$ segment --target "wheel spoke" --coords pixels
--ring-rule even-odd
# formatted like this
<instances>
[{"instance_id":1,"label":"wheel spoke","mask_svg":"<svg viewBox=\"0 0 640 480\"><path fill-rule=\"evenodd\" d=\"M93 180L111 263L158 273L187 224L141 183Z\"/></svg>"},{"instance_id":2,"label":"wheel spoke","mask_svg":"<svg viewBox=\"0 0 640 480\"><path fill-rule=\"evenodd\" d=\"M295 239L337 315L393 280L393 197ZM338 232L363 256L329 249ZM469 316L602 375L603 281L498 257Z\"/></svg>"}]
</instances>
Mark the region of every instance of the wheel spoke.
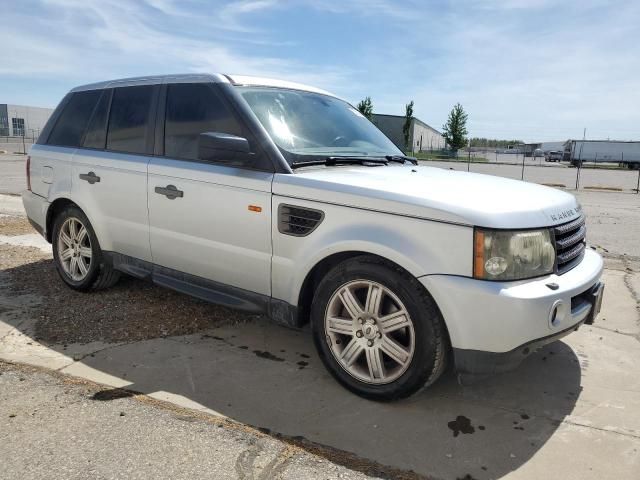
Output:
<instances>
[{"instance_id":1,"label":"wheel spoke","mask_svg":"<svg viewBox=\"0 0 640 480\"><path fill-rule=\"evenodd\" d=\"M76 222L74 219L69 219L68 224L69 235L72 240L76 240L77 239L77 235Z\"/></svg>"},{"instance_id":2,"label":"wheel spoke","mask_svg":"<svg viewBox=\"0 0 640 480\"><path fill-rule=\"evenodd\" d=\"M353 319L345 319L334 317L328 319L329 324L328 326L328 330L335 333L347 335L353 335Z\"/></svg>"},{"instance_id":3,"label":"wheel spoke","mask_svg":"<svg viewBox=\"0 0 640 480\"><path fill-rule=\"evenodd\" d=\"M345 286L340 293L340 297L345 308L350 316L355 320L362 315L362 308L357 300L349 288Z\"/></svg>"},{"instance_id":4,"label":"wheel spoke","mask_svg":"<svg viewBox=\"0 0 640 480\"><path fill-rule=\"evenodd\" d=\"M366 350L366 357L369 370L369 374L372 380L382 380L385 376L384 365L382 357L382 351L378 348L371 348Z\"/></svg>"},{"instance_id":5,"label":"wheel spoke","mask_svg":"<svg viewBox=\"0 0 640 480\"><path fill-rule=\"evenodd\" d=\"M69 267L69 272L73 279L77 276L78 272L78 262L76 257L71 257Z\"/></svg>"},{"instance_id":6,"label":"wheel spoke","mask_svg":"<svg viewBox=\"0 0 640 480\"><path fill-rule=\"evenodd\" d=\"M344 363L349 367L355 362L363 351L363 347L357 338L353 338L347 345L344 349L341 354L341 358Z\"/></svg>"},{"instance_id":7,"label":"wheel spoke","mask_svg":"<svg viewBox=\"0 0 640 480\"><path fill-rule=\"evenodd\" d=\"M72 241L71 237L63 230L65 229L61 229L60 232L60 238L64 244L68 247L71 247Z\"/></svg>"},{"instance_id":8,"label":"wheel spoke","mask_svg":"<svg viewBox=\"0 0 640 480\"><path fill-rule=\"evenodd\" d=\"M82 224L81 227L77 234L77 241L80 243L82 243L87 234L87 230L86 229Z\"/></svg>"},{"instance_id":9,"label":"wheel spoke","mask_svg":"<svg viewBox=\"0 0 640 480\"><path fill-rule=\"evenodd\" d=\"M91 259L92 257L92 249L89 247L80 247L80 255L85 258Z\"/></svg>"},{"instance_id":10,"label":"wheel spoke","mask_svg":"<svg viewBox=\"0 0 640 480\"><path fill-rule=\"evenodd\" d=\"M80 274L84 277L87 273L88 271L87 267L82 258L77 258L76 261Z\"/></svg>"},{"instance_id":11,"label":"wheel spoke","mask_svg":"<svg viewBox=\"0 0 640 480\"><path fill-rule=\"evenodd\" d=\"M379 286L374 284L370 284L368 289L366 301L365 311L370 314L375 315L379 314L383 294L383 290Z\"/></svg>"},{"instance_id":12,"label":"wheel spoke","mask_svg":"<svg viewBox=\"0 0 640 480\"><path fill-rule=\"evenodd\" d=\"M380 318L380 322L383 332L388 333L411 325L407 313L403 310L399 311L391 314L384 317Z\"/></svg>"},{"instance_id":13,"label":"wheel spoke","mask_svg":"<svg viewBox=\"0 0 640 480\"><path fill-rule=\"evenodd\" d=\"M382 340L380 344L380 349L398 364L403 365L409 360L410 354L404 347L387 335L383 335Z\"/></svg>"},{"instance_id":14,"label":"wheel spoke","mask_svg":"<svg viewBox=\"0 0 640 480\"><path fill-rule=\"evenodd\" d=\"M61 260L68 260L72 257L74 252L72 248L68 248L60 252L60 256Z\"/></svg>"}]
</instances>

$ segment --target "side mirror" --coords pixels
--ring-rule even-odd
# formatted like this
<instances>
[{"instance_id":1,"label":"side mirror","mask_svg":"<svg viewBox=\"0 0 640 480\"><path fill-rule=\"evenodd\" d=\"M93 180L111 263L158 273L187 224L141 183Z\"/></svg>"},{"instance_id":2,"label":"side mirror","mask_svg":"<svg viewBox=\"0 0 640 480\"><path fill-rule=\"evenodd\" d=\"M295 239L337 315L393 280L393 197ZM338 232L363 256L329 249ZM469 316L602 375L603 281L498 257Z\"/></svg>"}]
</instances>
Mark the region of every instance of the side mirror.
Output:
<instances>
[{"instance_id":1,"label":"side mirror","mask_svg":"<svg viewBox=\"0 0 640 480\"><path fill-rule=\"evenodd\" d=\"M206 132L200 134L198 138L198 159L205 161L213 161L225 163L245 163L251 160L253 155L251 154L248 139L229 134L216 132Z\"/></svg>"}]
</instances>

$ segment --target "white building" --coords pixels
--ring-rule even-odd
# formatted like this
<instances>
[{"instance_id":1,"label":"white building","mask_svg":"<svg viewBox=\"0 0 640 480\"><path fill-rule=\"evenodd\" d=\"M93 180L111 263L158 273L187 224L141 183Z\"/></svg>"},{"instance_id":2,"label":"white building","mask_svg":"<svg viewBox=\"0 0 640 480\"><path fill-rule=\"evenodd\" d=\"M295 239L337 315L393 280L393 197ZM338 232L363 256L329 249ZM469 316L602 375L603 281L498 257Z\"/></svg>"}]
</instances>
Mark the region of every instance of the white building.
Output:
<instances>
[{"instance_id":1,"label":"white building","mask_svg":"<svg viewBox=\"0 0 640 480\"><path fill-rule=\"evenodd\" d=\"M0 104L0 137L20 137L25 136L29 138L37 138L54 109L27 106L7 104Z\"/></svg>"},{"instance_id":2,"label":"white building","mask_svg":"<svg viewBox=\"0 0 640 480\"><path fill-rule=\"evenodd\" d=\"M409 134L409 151L417 152L422 151L432 151L444 149L446 145L444 138L440 132L417 118L413 117ZM404 151L405 150L403 128L405 117L398 115L373 114L372 122L399 148Z\"/></svg>"}]
</instances>

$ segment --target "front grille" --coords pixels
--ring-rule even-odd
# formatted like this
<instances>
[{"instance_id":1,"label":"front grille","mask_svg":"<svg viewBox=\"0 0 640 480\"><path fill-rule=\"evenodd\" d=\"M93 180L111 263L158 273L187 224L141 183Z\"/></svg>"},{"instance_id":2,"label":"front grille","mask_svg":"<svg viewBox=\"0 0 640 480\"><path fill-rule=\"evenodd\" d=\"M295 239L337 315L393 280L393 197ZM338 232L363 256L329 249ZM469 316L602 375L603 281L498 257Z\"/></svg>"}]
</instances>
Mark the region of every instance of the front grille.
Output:
<instances>
[{"instance_id":1,"label":"front grille","mask_svg":"<svg viewBox=\"0 0 640 480\"><path fill-rule=\"evenodd\" d=\"M583 257L586 246L586 229L584 216L573 221L554 227L554 231L556 251L556 259L557 273L562 274L567 272L579 264Z\"/></svg>"},{"instance_id":2,"label":"front grille","mask_svg":"<svg viewBox=\"0 0 640 480\"><path fill-rule=\"evenodd\" d=\"M279 207L279 217L278 228L281 233L296 236L308 236L322 221L325 215L322 211L313 209L281 204Z\"/></svg>"}]
</instances>

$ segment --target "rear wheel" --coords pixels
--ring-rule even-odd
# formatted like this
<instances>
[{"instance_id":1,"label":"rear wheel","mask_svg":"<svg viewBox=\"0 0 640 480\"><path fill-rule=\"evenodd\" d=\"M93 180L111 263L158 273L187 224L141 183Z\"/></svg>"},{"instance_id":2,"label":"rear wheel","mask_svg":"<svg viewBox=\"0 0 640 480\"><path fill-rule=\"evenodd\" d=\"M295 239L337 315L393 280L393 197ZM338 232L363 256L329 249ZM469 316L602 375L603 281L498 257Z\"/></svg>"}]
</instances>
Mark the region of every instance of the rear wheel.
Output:
<instances>
[{"instance_id":1,"label":"rear wheel","mask_svg":"<svg viewBox=\"0 0 640 480\"><path fill-rule=\"evenodd\" d=\"M87 217L78 207L68 206L56 217L53 228L52 242L54 261L57 270L63 281L73 289L83 291L107 288L115 284L119 278L119 272L115 271L103 255L94 231Z\"/></svg>"},{"instance_id":2,"label":"rear wheel","mask_svg":"<svg viewBox=\"0 0 640 480\"><path fill-rule=\"evenodd\" d=\"M375 400L392 400L405 397L434 382L444 370L447 347L446 334L442 318L433 300L415 278L376 257L362 256L344 262L330 271L320 284L312 305L312 328L317 349L326 367L341 384L358 395Z\"/></svg>"}]
</instances>

